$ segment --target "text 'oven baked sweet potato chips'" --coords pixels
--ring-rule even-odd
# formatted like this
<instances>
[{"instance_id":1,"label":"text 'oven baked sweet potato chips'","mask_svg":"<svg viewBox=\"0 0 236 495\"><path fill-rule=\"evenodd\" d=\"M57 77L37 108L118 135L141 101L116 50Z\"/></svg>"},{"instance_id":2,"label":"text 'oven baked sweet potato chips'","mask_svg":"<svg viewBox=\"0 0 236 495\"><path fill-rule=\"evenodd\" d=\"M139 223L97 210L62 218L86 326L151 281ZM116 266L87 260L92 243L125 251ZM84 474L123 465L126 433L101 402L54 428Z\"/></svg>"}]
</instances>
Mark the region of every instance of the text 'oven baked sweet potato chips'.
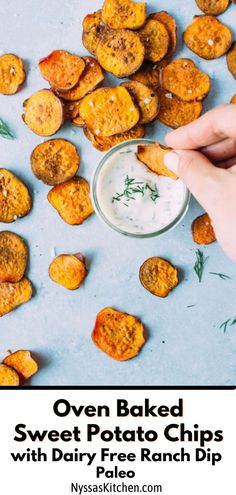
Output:
<instances>
[{"instance_id":1,"label":"text 'oven baked sweet potato chips'","mask_svg":"<svg viewBox=\"0 0 236 495\"><path fill-rule=\"evenodd\" d=\"M53 260L49 267L49 276L53 281L67 289L72 290L78 289L82 283L87 274L85 259L82 255L78 254L77 255L73 255L63 254L65 255L60 255Z\"/></svg>"},{"instance_id":2,"label":"text 'oven baked sweet potato chips'","mask_svg":"<svg viewBox=\"0 0 236 495\"><path fill-rule=\"evenodd\" d=\"M178 273L176 268L172 264L165 260L157 257L152 257L154 258L150 258L144 262L140 269L140 280L144 288L156 296L161 297L167 297L170 291L172 291L178 284Z\"/></svg>"},{"instance_id":3,"label":"text 'oven baked sweet potato chips'","mask_svg":"<svg viewBox=\"0 0 236 495\"><path fill-rule=\"evenodd\" d=\"M17 177L13 173L6 169L0 168L0 222L9 223L14 222L18 218L26 216L30 212L32 204L31 197L29 192L25 184Z\"/></svg>"},{"instance_id":4,"label":"text 'oven baked sweet potato chips'","mask_svg":"<svg viewBox=\"0 0 236 495\"><path fill-rule=\"evenodd\" d=\"M50 85L62 91L67 91L73 88L78 82L82 74L85 67L85 63L83 59L64 50L55 50L50 54L39 62L38 66L42 76L45 79L50 83Z\"/></svg>"},{"instance_id":5,"label":"text 'oven baked sweet potato chips'","mask_svg":"<svg viewBox=\"0 0 236 495\"><path fill-rule=\"evenodd\" d=\"M172 150L163 146L158 143L147 145L138 145L137 156L138 159L147 166L150 170L158 175L165 176L175 180L178 179L177 175L169 169L168 169L164 163L164 158L165 154Z\"/></svg>"},{"instance_id":6,"label":"text 'oven baked sweet potato chips'","mask_svg":"<svg viewBox=\"0 0 236 495\"><path fill-rule=\"evenodd\" d=\"M116 310L112 308L106 308L98 313L94 329L92 335L92 339L98 348L114 359L120 361L128 360L136 356L145 342L143 325L136 317Z\"/></svg>"},{"instance_id":7,"label":"text 'oven baked sweet potato chips'","mask_svg":"<svg viewBox=\"0 0 236 495\"><path fill-rule=\"evenodd\" d=\"M90 197L90 190L88 182L83 177L74 177L74 178L62 184L55 186L49 192L47 197L50 204L54 207L65 222L71 225L80 225L94 212Z\"/></svg>"},{"instance_id":8,"label":"text 'oven baked sweet potato chips'","mask_svg":"<svg viewBox=\"0 0 236 495\"><path fill-rule=\"evenodd\" d=\"M6 231L2 231L0 234L0 283L5 282L12 282L14 283L20 281L24 275L26 269L28 258L28 249L23 239L14 233Z\"/></svg>"},{"instance_id":9,"label":"text 'oven baked sweet potato chips'","mask_svg":"<svg viewBox=\"0 0 236 495\"><path fill-rule=\"evenodd\" d=\"M129 0L105 0L103 5L102 14L102 18L103 22L113 29L131 29L135 30L141 27L145 23L146 17L146 3L139 3Z\"/></svg>"},{"instance_id":10,"label":"text 'oven baked sweet potato chips'","mask_svg":"<svg viewBox=\"0 0 236 495\"><path fill-rule=\"evenodd\" d=\"M31 299L32 295L32 286L30 282L27 278L22 278L19 282L15 283L10 283L6 282L4 283L0 283L0 317L1 317L15 309L17 307L27 302Z\"/></svg>"},{"instance_id":11,"label":"text 'oven baked sweet potato chips'","mask_svg":"<svg viewBox=\"0 0 236 495\"><path fill-rule=\"evenodd\" d=\"M59 130L63 123L64 119L64 114L63 105L61 101L52 91L45 89L39 91L34 94L24 102L24 113L22 117L24 121L28 126L34 133L44 137L50 136L54 134Z\"/></svg>"},{"instance_id":12,"label":"text 'oven baked sweet potato chips'","mask_svg":"<svg viewBox=\"0 0 236 495\"><path fill-rule=\"evenodd\" d=\"M205 213L194 220L192 224L192 231L193 239L197 244L206 245L210 244L216 240L216 238L214 230L209 215Z\"/></svg>"},{"instance_id":13,"label":"text 'oven baked sweet potato chips'","mask_svg":"<svg viewBox=\"0 0 236 495\"><path fill-rule=\"evenodd\" d=\"M117 134L109 137L101 137L93 134L88 128L84 128L84 132L85 136L89 139L95 148L103 152L107 151L114 146L125 141L133 139L143 138L145 134L145 130L144 126L140 125L136 125L132 129L121 134Z\"/></svg>"},{"instance_id":14,"label":"text 'oven baked sweet potato chips'","mask_svg":"<svg viewBox=\"0 0 236 495\"><path fill-rule=\"evenodd\" d=\"M202 109L202 103L197 101L193 101L189 102L179 99L178 97L162 88L158 88L159 108L159 112L157 118L159 120L164 124L174 129L185 125L197 119L201 115Z\"/></svg>"},{"instance_id":15,"label":"text 'oven baked sweet potato chips'","mask_svg":"<svg viewBox=\"0 0 236 495\"><path fill-rule=\"evenodd\" d=\"M20 383L23 383L36 373L38 370L38 366L36 362L33 358L30 352L26 350L19 350L9 355L4 359L3 364L9 366L17 372L20 378Z\"/></svg>"},{"instance_id":16,"label":"text 'oven baked sweet potato chips'","mask_svg":"<svg viewBox=\"0 0 236 495\"><path fill-rule=\"evenodd\" d=\"M122 87L125 87L129 92L132 98L135 102L139 109L140 113L140 117L139 124L146 124L153 121L156 117L158 113L159 109L159 105L157 93L152 89L145 85L137 81L130 81L122 83Z\"/></svg>"},{"instance_id":17,"label":"text 'oven baked sweet potato chips'","mask_svg":"<svg viewBox=\"0 0 236 495\"><path fill-rule=\"evenodd\" d=\"M24 69L22 60L18 57L12 54L5 54L0 56L0 93L7 95L12 95L16 93L21 85L24 83L26 76Z\"/></svg>"},{"instance_id":18,"label":"text 'oven baked sweet potato chips'","mask_svg":"<svg viewBox=\"0 0 236 495\"><path fill-rule=\"evenodd\" d=\"M232 31L228 27L213 16L206 16L195 16L192 24L188 26L184 33L184 41L188 48L201 57L208 60L218 58L225 54L229 49L232 43L233 39Z\"/></svg>"},{"instance_id":19,"label":"text 'oven baked sweet potato chips'","mask_svg":"<svg viewBox=\"0 0 236 495\"><path fill-rule=\"evenodd\" d=\"M97 87L104 79L104 75L102 70L98 62L94 58L90 57L83 57L85 64L85 68L82 75L79 80L78 84L74 88L69 91L65 92L56 91L56 94L62 98L67 101L72 101L81 100L85 95L89 93Z\"/></svg>"},{"instance_id":20,"label":"text 'oven baked sweet potato chips'","mask_svg":"<svg viewBox=\"0 0 236 495\"><path fill-rule=\"evenodd\" d=\"M144 26L140 29L139 34L141 40L145 48L145 59L154 62L158 62L162 60L167 54L169 46L169 36L167 30L163 24L157 20L152 18L148 18L148 19Z\"/></svg>"},{"instance_id":21,"label":"text 'oven baked sweet potato chips'","mask_svg":"<svg viewBox=\"0 0 236 495\"><path fill-rule=\"evenodd\" d=\"M203 100L209 93L211 85L209 76L198 69L192 60L188 59L176 59L165 67L161 72L161 84L163 88L179 97L181 99L188 101L198 100L199 101Z\"/></svg>"}]
</instances>

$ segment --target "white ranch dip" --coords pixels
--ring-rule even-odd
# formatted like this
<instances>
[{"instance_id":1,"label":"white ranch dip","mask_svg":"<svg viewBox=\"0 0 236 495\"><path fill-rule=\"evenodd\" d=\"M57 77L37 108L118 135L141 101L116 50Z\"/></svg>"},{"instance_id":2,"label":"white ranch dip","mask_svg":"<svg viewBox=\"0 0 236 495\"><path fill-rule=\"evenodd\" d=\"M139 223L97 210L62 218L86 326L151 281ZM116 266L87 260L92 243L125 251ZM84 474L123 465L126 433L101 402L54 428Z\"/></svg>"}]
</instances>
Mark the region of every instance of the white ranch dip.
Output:
<instances>
[{"instance_id":1,"label":"white ranch dip","mask_svg":"<svg viewBox=\"0 0 236 495\"><path fill-rule=\"evenodd\" d=\"M152 172L141 162L136 158L137 145L132 145L127 143L127 145L120 148L111 155L103 165L97 178L96 192L97 200L101 211L105 218L113 225L124 232L137 235L150 234L159 231L171 224L181 212L186 201L186 188L181 180L175 180L157 175Z\"/></svg>"}]
</instances>

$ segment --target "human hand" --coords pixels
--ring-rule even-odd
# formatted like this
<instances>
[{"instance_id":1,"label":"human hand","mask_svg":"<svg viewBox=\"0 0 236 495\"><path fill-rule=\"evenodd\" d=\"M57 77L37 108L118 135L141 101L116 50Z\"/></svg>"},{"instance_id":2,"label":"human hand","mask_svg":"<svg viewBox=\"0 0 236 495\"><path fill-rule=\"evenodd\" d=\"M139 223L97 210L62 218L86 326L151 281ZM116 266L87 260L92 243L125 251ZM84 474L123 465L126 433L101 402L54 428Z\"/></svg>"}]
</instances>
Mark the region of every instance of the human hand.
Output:
<instances>
[{"instance_id":1,"label":"human hand","mask_svg":"<svg viewBox=\"0 0 236 495\"><path fill-rule=\"evenodd\" d=\"M166 144L175 150L165 155L165 164L180 177L210 216L218 242L229 256L236 261L236 105L231 104L218 107L208 112L197 120L168 134L166 138Z\"/></svg>"}]
</instances>

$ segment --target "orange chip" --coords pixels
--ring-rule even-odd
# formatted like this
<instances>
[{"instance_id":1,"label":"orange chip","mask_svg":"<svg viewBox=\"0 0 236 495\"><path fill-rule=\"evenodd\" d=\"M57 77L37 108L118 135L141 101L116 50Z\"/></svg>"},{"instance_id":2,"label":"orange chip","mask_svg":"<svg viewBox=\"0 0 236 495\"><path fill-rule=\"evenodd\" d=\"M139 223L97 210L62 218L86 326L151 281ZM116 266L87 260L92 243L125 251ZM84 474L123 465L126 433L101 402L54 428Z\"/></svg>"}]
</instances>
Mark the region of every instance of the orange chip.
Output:
<instances>
[{"instance_id":1,"label":"orange chip","mask_svg":"<svg viewBox=\"0 0 236 495\"><path fill-rule=\"evenodd\" d=\"M130 81L122 83L122 87L125 87L129 92L131 96L137 105L139 109L140 113L140 117L139 124L146 124L152 122L156 117L158 113L159 109L159 103L157 93L151 88L137 81Z\"/></svg>"},{"instance_id":2,"label":"orange chip","mask_svg":"<svg viewBox=\"0 0 236 495\"><path fill-rule=\"evenodd\" d=\"M93 55L95 56L98 43L101 37L108 32L110 28L102 22L102 12L103 11L99 10L92 14L88 14L83 21L83 33L82 38L84 47Z\"/></svg>"},{"instance_id":3,"label":"orange chip","mask_svg":"<svg viewBox=\"0 0 236 495\"><path fill-rule=\"evenodd\" d=\"M33 151L31 155L31 165L34 175L40 180L49 185L56 185L64 182L74 177L79 168L80 158L75 146L67 140L61 139L53 139L39 144Z\"/></svg>"},{"instance_id":4,"label":"orange chip","mask_svg":"<svg viewBox=\"0 0 236 495\"><path fill-rule=\"evenodd\" d=\"M20 179L7 169L0 169L0 222L10 223L20 218L26 216L30 212L32 205L31 197L29 192L26 186Z\"/></svg>"},{"instance_id":5,"label":"orange chip","mask_svg":"<svg viewBox=\"0 0 236 495\"><path fill-rule=\"evenodd\" d=\"M143 325L135 316L120 312L112 308L105 308L98 313L94 329L92 335L92 339L99 349L100 349L114 359L120 361L128 360L136 356L145 342Z\"/></svg>"},{"instance_id":6,"label":"orange chip","mask_svg":"<svg viewBox=\"0 0 236 495\"><path fill-rule=\"evenodd\" d=\"M227 62L228 68L231 73L236 80L236 42L234 42L231 47L231 48L227 54Z\"/></svg>"},{"instance_id":7,"label":"orange chip","mask_svg":"<svg viewBox=\"0 0 236 495\"><path fill-rule=\"evenodd\" d=\"M209 76L198 69L192 60L188 59L176 59L165 67L161 72L161 79L162 87L168 91L174 94L184 101L203 100L209 93L211 84Z\"/></svg>"},{"instance_id":8,"label":"orange chip","mask_svg":"<svg viewBox=\"0 0 236 495\"><path fill-rule=\"evenodd\" d=\"M169 169L168 169L164 163L164 158L165 154L172 150L163 146L158 143L148 145L138 145L137 158L147 166L150 170L158 175L165 176L175 180L178 179L177 175Z\"/></svg>"},{"instance_id":9,"label":"orange chip","mask_svg":"<svg viewBox=\"0 0 236 495\"><path fill-rule=\"evenodd\" d=\"M140 280L144 288L156 296L161 297L167 297L170 291L174 289L178 284L178 273L176 268L172 264L165 260L161 258L156 257L152 257L144 262L140 269Z\"/></svg>"},{"instance_id":10,"label":"orange chip","mask_svg":"<svg viewBox=\"0 0 236 495\"><path fill-rule=\"evenodd\" d=\"M0 282L17 282L21 280L24 275L26 269L28 258L28 249L25 243L22 238L12 232L2 231L0 234Z\"/></svg>"},{"instance_id":11,"label":"orange chip","mask_svg":"<svg viewBox=\"0 0 236 495\"><path fill-rule=\"evenodd\" d=\"M139 32L140 38L145 48L145 59L146 59L152 62L158 62L162 60L167 54L169 46L169 36L167 30L163 24L157 20L150 18L149 17L143 28L141 28Z\"/></svg>"},{"instance_id":12,"label":"orange chip","mask_svg":"<svg viewBox=\"0 0 236 495\"><path fill-rule=\"evenodd\" d=\"M141 27L145 22L146 18L146 3L139 3L128 0L105 0L103 5L102 14L102 19L104 23L113 29L137 29Z\"/></svg>"},{"instance_id":13,"label":"orange chip","mask_svg":"<svg viewBox=\"0 0 236 495\"><path fill-rule=\"evenodd\" d=\"M104 75L102 70L98 62L94 58L90 57L83 57L85 64L85 68L83 73L78 83L74 88L69 91L65 93L58 91L55 92L62 98L67 101L73 101L80 100L88 93L94 90L104 79Z\"/></svg>"},{"instance_id":14,"label":"orange chip","mask_svg":"<svg viewBox=\"0 0 236 495\"><path fill-rule=\"evenodd\" d=\"M25 350L19 350L15 352L6 357L3 362L5 365L9 366L17 372L20 377L21 381L21 383L27 380L32 376L38 371L38 366L36 362L32 357L30 352Z\"/></svg>"},{"instance_id":15,"label":"orange chip","mask_svg":"<svg viewBox=\"0 0 236 495\"><path fill-rule=\"evenodd\" d=\"M24 83L26 76L24 69L22 60L18 57L12 54L5 54L0 56L0 93L7 95L11 95L16 93L21 85Z\"/></svg>"},{"instance_id":16,"label":"orange chip","mask_svg":"<svg viewBox=\"0 0 236 495\"><path fill-rule=\"evenodd\" d=\"M83 120L80 115L76 115L78 116L72 120L72 124L79 128L85 128L86 126L85 122Z\"/></svg>"},{"instance_id":17,"label":"orange chip","mask_svg":"<svg viewBox=\"0 0 236 495\"><path fill-rule=\"evenodd\" d=\"M147 86L151 87L156 90L160 87L160 78L161 70L168 65L169 62L166 60L162 60L161 62L154 64L146 60L139 70L134 74L130 76L130 80L137 81L146 85Z\"/></svg>"},{"instance_id":18,"label":"orange chip","mask_svg":"<svg viewBox=\"0 0 236 495\"><path fill-rule=\"evenodd\" d=\"M229 0L196 0L196 2L198 6L205 14L217 16L224 12L228 7L229 5Z\"/></svg>"},{"instance_id":19,"label":"orange chip","mask_svg":"<svg viewBox=\"0 0 236 495\"><path fill-rule=\"evenodd\" d=\"M36 134L43 136L50 136L56 133L62 125L64 120L64 111L62 102L60 100L52 91L44 89L37 92L24 102L24 109L25 113L22 117L24 121L32 131Z\"/></svg>"},{"instance_id":20,"label":"orange chip","mask_svg":"<svg viewBox=\"0 0 236 495\"><path fill-rule=\"evenodd\" d=\"M214 230L209 215L205 213L194 220L192 224L192 233L194 242L198 244L206 245L210 244L215 241L216 241L216 238Z\"/></svg>"},{"instance_id":21,"label":"orange chip","mask_svg":"<svg viewBox=\"0 0 236 495\"><path fill-rule=\"evenodd\" d=\"M117 134L109 137L100 137L95 135L88 129L84 127L84 133L86 137L90 140L95 148L102 152L107 151L116 145L122 142L134 139L143 138L145 134L145 130L144 126L140 125L136 125L132 129L121 134Z\"/></svg>"},{"instance_id":22,"label":"orange chip","mask_svg":"<svg viewBox=\"0 0 236 495\"><path fill-rule=\"evenodd\" d=\"M202 109L202 103L195 101L188 102L181 100L177 97L171 93L161 88L158 89L159 105L160 105L159 112L157 118L164 124L175 129L179 127L183 126L197 119L201 115Z\"/></svg>"},{"instance_id":23,"label":"orange chip","mask_svg":"<svg viewBox=\"0 0 236 495\"><path fill-rule=\"evenodd\" d=\"M232 43L233 39L232 31L228 27L213 16L206 16L196 16L191 24L187 28L184 33L184 41L188 48L201 57L208 60L218 58L225 54L229 49Z\"/></svg>"},{"instance_id":24,"label":"orange chip","mask_svg":"<svg viewBox=\"0 0 236 495\"><path fill-rule=\"evenodd\" d=\"M62 50L55 50L50 54L46 57L41 60L38 65L42 76L45 79L50 83L50 85L62 91L67 91L73 88L78 82L82 74L85 67L85 63L83 59L66 51Z\"/></svg>"},{"instance_id":25,"label":"orange chip","mask_svg":"<svg viewBox=\"0 0 236 495\"><path fill-rule=\"evenodd\" d=\"M52 206L57 210L59 214L65 222L71 225L78 225L83 223L94 211L90 198L90 190L88 182L83 177L74 177L74 178L62 184L53 187L49 192L47 197Z\"/></svg>"},{"instance_id":26,"label":"orange chip","mask_svg":"<svg viewBox=\"0 0 236 495\"><path fill-rule=\"evenodd\" d=\"M232 104L236 104L236 95L234 95L231 99L230 103Z\"/></svg>"},{"instance_id":27,"label":"orange chip","mask_svg":"<svg viewBox=\"0 0 236 495\"><path fill-rule=\"evenodd\" d=\"M170 57L175 53L177 45L177 27L175 19L169 13L164 11L159 11L161 12L154 13L149 16L149 17L158 21L162 23L165 27L168 33L169 37L169 42L168 51L166 55L168 57Z\"/></svg>"},{"instance_id":28,"label":"orange chip","mask_svg":"<svg viewBox=\"0 0 236 495\"><path fill-rule=\"evenodd\" d=\"M81 101L65 101L63 102L64 106L64 111L65 119L68 120L72 120L79 116L79 111L81 103Z\"/></svg>"},{"instance_id":29,"label":"orange chip","mask_svg":"<svg viewBox=\"0 0 236 495\"><path fill-rule=\"evenodd\" d=\"M53 260L49 267L49 275L52 280L57 283L61 285L65 288L70 290L74 290L79 288L87 274L85 259L81 254L73 255L69 255L65 254L57 257Z\"/></svg>"},{"instance_id":30,"label":"orange chip","mask_svg":"<svg viewBox=\"0 0 236 495\"><path fill-rule=\"evenodd\" d=\"M0 317L10 312L22 304L26 303L31 299L32 295L32 286L30 282L27 278L23 278L20 282L14 283L0 283Z\"/></svg>"},{"instance_id":31,"label":"orange chip","mask_svg":"<svg viewBox=\"0 0 236 495\"><path fill-rule=\"evenodd\" d=\"M4 364L0 364L0 387L5 386L19 386L19 376L15 370L8 366Z\"/></svg>"}]
</instances>

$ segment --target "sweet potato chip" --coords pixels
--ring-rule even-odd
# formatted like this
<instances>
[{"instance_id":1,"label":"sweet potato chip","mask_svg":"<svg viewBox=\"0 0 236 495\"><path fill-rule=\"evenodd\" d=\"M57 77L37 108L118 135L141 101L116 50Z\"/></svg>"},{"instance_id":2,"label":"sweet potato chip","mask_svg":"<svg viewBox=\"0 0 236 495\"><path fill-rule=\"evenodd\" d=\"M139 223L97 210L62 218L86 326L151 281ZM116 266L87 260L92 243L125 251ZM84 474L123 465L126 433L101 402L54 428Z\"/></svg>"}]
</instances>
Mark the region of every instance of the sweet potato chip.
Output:
<instances>
[{"instance_id":1,"label":"sweet potato chip","mask_svg":"<svg viewBox=\"0 0 236 495\"><path fill-rule=\"evenodd\" d=\"M157 62L162 60L167 54L169 46L169 36L164 24L163 24L157 20L150 18L149 17L146 23L143 28L141 28L139 32L140 38L145 48L145 59L153 62Z\"/></svg>"},{"instance_id":2,"label":"sweet potato chip","mask_svg":"<svg viewBox=\"0 0 236 495\"><path fill-rule=\"evenodd\" d=\"M139 37L138 34L132 31L121 29L123 30L118 30L109 32L101 38L98 44L96 52L97 57L100 64L106 71L110 72L115 76L119 78L128 77L139 69L144 60L145 51L144 46Z\"/></svg>"},{"instance_id":3,"label":"sweet potato chip","mask_svg":"<svg viewBox=\"0 0 236 495\"><path fill-rule=\"evenodd\" d=\"M163 146L158 143L147 145L138 145L137 158L147 166L150 170L158 175L165 176L175 180L178 179L177 175L169 169L168 169L164 163L164 158L165 154L172 150Z\"/></svg>"},{"instance_id":4,"label":"sweet potato chip","mask_svg":"<svg viewBox=\"0 0 236 495\"><path fill-rule=\"evenodd\" d=\"M102 14L102 19L104 23L113 29L137 29L141 27L145 22L146 18L146 3L139 3L128 0L105 0L103 5Z\"/></svg>"},{"instance_id":5,"label":"sweet potato chip","mask_svg":"<svg viewBox=\"0 0 236 495\"><path fill-rule=\"evenodd\" d=\"M164 124L174 129L185 125L197 119L201 115L202 109L202 103L195 101L188 102L181 100L173 94L167 91L160 87L158 90L159 105L160 105L158 116L157 118Z\"/></svg>"},{"instance_id":6,"label":"sweet potato chip","mask_svg":"<svg viewBox=\"0 0 236 495\"><path fill-rule=\"evenodd\" d=\"M18 57L12 54L5 54L0 56L0 93L7 95L11 95L16 93L21 85L24 83L26 76L24 69L22 60Z\"/></svg>"},{"instance_id":7,"label":"sweet potato chip","mask_svg":"<svg viewBox=\"0 0 236 495\"><path fill-rule=\"evenodd\" d=\"M137 105L139 109L140 113L140 117L139 124L146 124L154 120L158 113L159 109L159 105L157 93L152 89L145 85L139 82L135 81L130 81L122 83L122 87L125 87L129 92L131 96Z\"/></svg>"},{"instance_id":8,"label":"sweet potato chip","mask_svg":"<svg viewBox=\"0 0 236 495\"><path fill-rule=\"evenodd\" d=\"M59 256L53 260L49 267L49 276L53 281L67 289L72 290L78 289L82 283L87 274L87 271L84 257L80 255L69 255L65 254Z\"/></svg>"},{"instance_id":9,"label":"sweet potato chip","mask_svg":"<svg viewBox=\"0 0 236 495\"><path fill-rule=\"evenodd\" d=\"M84 47L93 55L95 56L98 43L101 37L109 31L109 27L105 25L102 21L102 12L103 11L99 10L92 14L88 14L83 21L83 33L82 38Z\"/></svg>"},{"instance_id":10,"label":"sweet potato chip","mask_svg":"<svg viewBox=\"0 0 236 495\"><path fill-rule=\"evenodd\" d=\"M230 103L232 104L236 104L236 95L234 95L231 99Z\"/></svg>"},{"instance_id":11,"label":"sweet potato chip","mask_svg":"<svg viewBox=\"0 0 236 495\"><path fill-rule=\"evenodd\" d=\"M226 59L227 57L227 62L228 68L231 73L236 80L236 42L234 42L231 47L231 48L227 54Z\"/></svg>"},{"instance_id":12,"label":"sweet potato chip","mask_svg":"<svg viewBox=\"0 0 236 495\"><path fill-rule=\"evenodd\" d=\"M163 88L179 97L181 99L185 101L202 100L207 96L210 90L210 79L208 75L202 72L197 68L192 60L188 59L176 59L165 67L161 72L161 83Z\"/></svg>"},{"instance_id":13,"label":"sweet potato chip","mask_svg":"<svg viewBox=\"0 0 236 495\"><path fill-rule=\"evenodd\" d=\"M145 130L144 126L140 125L136 125L135 127L130 130L125 132L122 134L118 134L108 137L100 137L95 135L88 129L84 127L84 133L86 137L90 140L95 148L102 152L107 151L116 145L122 142L134 139L143 138L145 134Z\"/></svg>"},{"instance_id":14,"label":"sweet potato chip","mask_svg":"<svg viewBox=\"0 0 236 495\"><path fill-rule=\"evenodd\" d=\"M130 76L130 80L137 81L146 85L156 90L160 87L160 78L161 70L168 65L169 62L166 60L162 60L161 62L154 64L148 61L145 61L141 68L134 74Z\"/></svg>"},{"instance_id":15,"label":"sweet potato chip","mask_svg":"<svg viewBox=\"0 0 236 495\"><path fill-rule=\"evenodd\" d=\"M66 120L72 120L78 116L79 114L79 110L81 103L81 101L63 101L64 109L64 115Z\"/></svg>"},{"instance_id":16,"label":"sweet potato chip","mask_svg":"<svg viewBox=\"0 0 236 495\"><path fill-rule=\"evenodd\" d=\"M9 355L4 359L3 363L8 366L9 366L17 372L20 378L21 383L27 380L32 376L38 371L38 366L36 362L32 357L30 352L26 350L19 350Z\"/></svg>"},{"instance_id":17,"label":"sweet potato chip","mask_svg":"<svg viewBox=\"0 0 236 495\"><path fill-rule=\"evenodd\" d=\"M34 149L31 155L31 165L34 175L40 180L49 185L56 185L64 182L74 177L79 168L80 158L75 146L67 140L61 139L53 139L48 141L47 141L40 144Z\"/></svg>"},{"instance_id":18,"label":"sweet potato chip","mask_svg":"<svg viewBox=\"0 0 236 495\"><path fill-rule=\"evenodd\" d=\"M15 283L10 283L6 282L4 283L0 283L0 317L10 312L19 306L27 302L31 299L32 295L32 286L30 282L27 278L22 278L19 282Z\"/></svg>"},{"instance_id":19,"label":"sweet potato chip","mask_svg":"<svg viewBox=\"0 0 236 495\"><path fill-rule=\"evenodd\" d=\"M216 239L216 238L214 230L209 215L205 213L194 220L192 224L192 231L193 239L197 244L206 245L207 245L217 240Z\"/></svg>"},{"instance_id":20,"label":"sweet potato chip","mask_svg":"<svg viewBox=\"0 0 236 495\"><path fill-rule=\"evenodd\" d=\"M127 90L122 87L114 87L112 88L102 88L95 91L83 99L80 109L80 116L90 130L97 136L102 137L106 137L125 132L134 127L138 122L140 117L140 113Z\"/></svg>"},{"instance_id":21,"label":"sweet potato chip","mask_svg":"<svg viewBox=\"0 0 236 495\"><path fill-rule=\"evenodd\" d=\"M205 14L217 16L221 14L228 8L229 4L229 0L196 0L196 2L198 6Z\"/></svg>"},{"instance_id":22,"label":"sweet potato chip","mask_svg":"<svg viewBox=\"0 0 236 495\"><path fill-rule=\"evenodd\" d=\"M187 28L184 33L184 41L188 48L201 57L208 60L218 58L225 54L229 49L233 40L233 36L231 31L228 27L213 16L196 16L191 24Z\"/></svg>"},{"instance_id":23,"label":"sweet potato chip","mask_svg":"<svg viewBox=\"0 0 236 495\"><path fill-rule=\"evenodd\" d=\"M50 85L62 91L67 91L73 88L78 82L83 72L85 67L85 63L83 59L66 51L62 50L55 50L50 54L39 62L38 66L42 76L45 79L50 83Z\"/></svg>"},{"instance_id":24,"label":"sweet potato chip","mask_svg":"<svg viewBox=\"0 0 236 495\"><path fill-rule=\"evenodd\" d=\"M83 120L80 115L81 114L77 115L77 117L72 120L72 124L76 126L77 127L81 128L85 128L86 126L85 122Z\"/></svg>"},{"instance_id":25,"label":"sweet potato chip","mask_svg":"<svg viewBox=\"0 0 236 495\"><path fill-rule=\"evenodd\" d=\"M0 282L17 282L21 280L24 275L26 269L28 257L28 249L25 243L22 238L12 232L2 231L0 234Z\"/></svg>"},{"instance_id":26,"label":"sweet potato chip","mask_svg":"<svg viewBox=\"0 0 236 495\"><path fill-rule=\"evenodd\" d=\"M83 57L85 64L85 68L83 73L78 83L74 88L69 91L65 93L59 91L55 91L59 96L65 100L69 101L73 101L80 100L88 93L95 89L104 79L104 75L102 70L98 62L94 58L90 57Z\"/></svg>"},{"instance_id":27,"label":"sweet potato chip","mask_svg":"<svg viewBox=\"0 0 236 495\"><path fill-rule=\"evenodd\" d=\"M165 260L157 257L153 257L146 260L143 264L140 269L140 280L144 288L156 296L161 297L167 297L170 291L172 291L178 284L178 273L176 268L172 264Z\"/></svg>"},{"instance_id":28,"label":"sweet potato chip","mask_svg":"<svg viewBox=\"0 0 236 495\"><path fill-rule=\"evenodd\" d=\"M4 364L0 364L0 387L5 386L19 386L19 376L15 370L8 366Z\"/></svg>"},{"instance_id":29,"label":"sweet potato chip","mask_svg":"<svg viewBox=\"0 0 236 495\"><path fill-rule=\"evenodd\" d=\"M83 223L94 211L90 198L90 190L88 182L83 177L74 177L74 178L62 184L56 186L50 190L47 197L51 205L57 210L59 214L65 222L71 225L78 225Z\"/></svg>"},{"instance_id":30,"label":"sweet potato chip","mask_svg":"<svg viewBox=\"0 0 236 495\"><path fill-rule=\"evenodd\" d=\"M169 13L164 11L160 11L152 14L149 17L158 21L162 23L165 27L168 33L169 37L169 42L168 51L166 55L168 57L170 57L175 53L177 45L177 27L175 19Z\"/></svg>"},{"instance_id":31,"label":"sweet potato chip","mask_svg":"<svg viewBox=\"0 0 236 495\"><path fill-rule=\"evenodd\" d=\"M56 133L62 125L64 120L63 109L63 105L61 101L52 91L44 89L37 92L24 102L24 109L25 113L22 117L24 121L30 128L34 133L43 136L50 136Z\"/></svg>"},{"instance_id":32,"label":"sweet potato chip","mask_svg":"<svg viewBox=\"0 0 236 495\"><path fill-rule=\"evenodd\" d=\"M94 329L92 335L92 339L98 348L114 359L120 361L128 360L136 356L145 342L143 325L135 316L120 312L112 308L105 308L98 313Z\"/></svg>"},{"instance_id":33,"label":"sweet potato chip","mask_svg":"<svg viewBox=\"0 0 236 495\"><path fill-rule=\"evenodd\" d=\"M26 216L30 212L32 204L31 197L29 192L25 184L11 172L8 170L0 168L0 222L9 223L13 222L18 218Z\"/></svg>"}]
</instances>

